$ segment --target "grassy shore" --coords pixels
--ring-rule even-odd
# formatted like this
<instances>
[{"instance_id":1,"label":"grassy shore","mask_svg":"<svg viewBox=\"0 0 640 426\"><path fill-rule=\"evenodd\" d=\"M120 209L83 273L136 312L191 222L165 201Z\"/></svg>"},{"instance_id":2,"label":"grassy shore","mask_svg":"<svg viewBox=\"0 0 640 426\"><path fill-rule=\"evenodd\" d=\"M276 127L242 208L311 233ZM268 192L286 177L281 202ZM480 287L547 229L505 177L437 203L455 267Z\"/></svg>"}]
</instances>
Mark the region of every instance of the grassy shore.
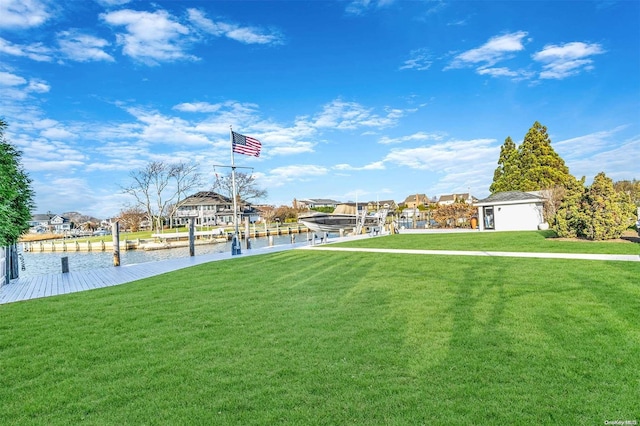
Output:
<instances>
[{"instance_id":1,"label":"grassy shore","mask_svg":"<svg viewBox=\"0 0 640 426\"><path fill-rule=\"evenodd\" d=\"M245 424L603 424L608 420L640 420L640 279L639 263L511 258L405 256L398 254L291 251L210 263L117 287L0 306L0 424ZM403 236L366 240L379 247L430 248L427 234L403 241ZM466 246L477 244L479 234L469 234ZM538 249L546 243L533 233Z\"/></svg>"},{"instance_id":2,"label":"grassy shore","mask_svg":"<svg viewBox=\"0 0 640 426\"><path fill-rule=\"evenodd\" d=\"M640 254L640 240L635 232L628 232L625 240L607 241L592 241L573 239L557 239L554 231L515 231L511 232L446 233L416 234L401 234L384 237L383 242L385 248L404 249L484 251L521 252L576 253L595 254ZM351 247L377 247L382 243L377 239L361 239L340 244Z\"/></svg>"}]
</instances>

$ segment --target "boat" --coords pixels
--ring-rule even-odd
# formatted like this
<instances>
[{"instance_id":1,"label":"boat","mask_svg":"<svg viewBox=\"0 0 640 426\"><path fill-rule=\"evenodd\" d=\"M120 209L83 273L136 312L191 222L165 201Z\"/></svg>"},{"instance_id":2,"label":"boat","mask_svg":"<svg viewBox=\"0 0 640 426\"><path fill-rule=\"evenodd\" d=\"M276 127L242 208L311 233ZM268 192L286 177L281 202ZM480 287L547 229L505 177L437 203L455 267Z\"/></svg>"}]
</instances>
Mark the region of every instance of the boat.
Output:
<instances>
[{"instance_id":1,"label":"boat","mask_svg":"<svg viewBox=\"0 0 640 426\"><path fill-rule=\"evenodd\" d=\"M387 215L387 210L382 210L368 215L365 209L359 214L356 213L356 206L343 204L337 206L333 213L312 212L300 214L297 220L313 232L328 232L333 233L343 231L354 232L358 235L363 230L374 230L381 231Z\"/></svg>"}]
</instances>

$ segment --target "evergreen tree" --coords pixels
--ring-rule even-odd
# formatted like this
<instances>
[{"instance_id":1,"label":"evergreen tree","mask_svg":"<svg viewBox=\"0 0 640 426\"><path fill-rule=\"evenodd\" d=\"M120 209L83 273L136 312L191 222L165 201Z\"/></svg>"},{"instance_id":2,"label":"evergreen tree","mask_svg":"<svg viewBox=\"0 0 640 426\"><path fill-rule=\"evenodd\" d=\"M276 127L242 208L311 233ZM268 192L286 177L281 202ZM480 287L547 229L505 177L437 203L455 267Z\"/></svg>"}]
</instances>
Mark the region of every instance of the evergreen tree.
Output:
<instances>
[{"instance_id":1,"label":"evergreen tree","mask_svg":"<svg viewBox=\"0 0 640 426\"><path fill-rule=\"evenodd\" d=\"M584 207L585 181L584 177L580 180L573 178L568 180L562 201L555 215L552 220L552 227L559 237L570 238L583 237L585 233L584 231L588 217L585 212Z\"/></svg>"},{"instance_id":2,"label":"evergreen tree","mask_svg":"<svg viewBox=\"0 0 640 426\"><path fill-rule=\"evenodd\" d=\"M617 192L622 192L626 193L630 196L631 200L636 206L640 207L640 180L634 179L630 181L626 180L614 182L614 187Z\"/></svg>"},{"instance_id":3,"label":"evergreen tree","mask_svg":"<svg viewBox=\"0 0 640 426\"><path fill-rule=\"evenodd\" d=\"M21 165L20 160L21 153L5 139L4 133L7 126L6 122L0 118L0 246L9 246L15 244L20 236L29 229L29 222L33 205L33 192L31 188L31 181Z\"/></svg>"},{"instance_id":4,"label":"evergreen tree","mask_svg":"<svg viewBox=\"0 0 640 426\"><path fill-rule=\"evenodd\" d=\"M586 239L599 240L619 238L624 230L626 230L633 222L635 214L635 207L627 193L615 191L612 180L602 172L595 176L592 186L586 191L584 204L585 210L589 213L584 232Z\"/></svg>"},{"instance_id":5,"label":"evergreen tree","mask_svg":"<svg viewBox=\"0 0 640 426\"><path fill-rule=\"evenodd\" d=\"M547 128L536 121L527 133L522 144L518 148L518 156L521 175L521 179L517 189L524 191L532 191L541 190L558 186L565 186L568 180L571 176L568 168L562 159L553 149L551 145L551 141L547 133Z\"/></svg>"},{"instance_id":6,"label":"evergreen tree","mask_svg":"<svg viewBox=\"0 0 640 426\"><path fill-rule=\"evenodd\" d=\"M490 187L490 192L493 193L515 190L519 189L520 171L518 153L516 146L511 137L507 137L501 148L497 167L494 173L494 177L493 182Z\"/></svg>"},{"instance_id":7,"label":"evergreen tree","mask_svg":"<svg viewBox=\"0 0 640 426\"><path fill-rule=\"evenodd\" d=\"M581 181L572 180L567 187L564 199L554 219L554 229L559 237L575 237L593 240L599 240L619 238L623 232L633 223L635 216L635 206L631 201L629 194L614 189L613 182L604 173L600 173L595 177L591 187L584 189L584 176Z\"/></svg>"}]
</instances>

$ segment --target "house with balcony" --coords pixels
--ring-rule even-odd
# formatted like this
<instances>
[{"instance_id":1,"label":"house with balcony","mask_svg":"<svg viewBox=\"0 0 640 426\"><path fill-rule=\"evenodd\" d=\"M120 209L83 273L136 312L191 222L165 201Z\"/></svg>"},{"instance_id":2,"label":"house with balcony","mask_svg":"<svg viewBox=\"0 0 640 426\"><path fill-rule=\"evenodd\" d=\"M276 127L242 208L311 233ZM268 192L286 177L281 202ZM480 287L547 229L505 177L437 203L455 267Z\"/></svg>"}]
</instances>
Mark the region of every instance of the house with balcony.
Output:
<instances>
[{"instance_id":1,"label":"house with balcony","mask_svg":"<svg viewBox=\"0 0 640 426\"><path fill-rule=\"evenodd\" d=\"M233 222L234 211L233 200L218 193L210 191L201 191L190 196L181 201L176 210L175 224L180 225L187 225L191 217L195 218L195 226L220 226L232 224ZM248 203L241 200L238 206L241 222L248 218L251 224L259 219L259 213Z\"/></svg>"},{"instance_id":2,"label":"house with balcony","mask_svg":"<svg viewBox=\"0 0 640 426\"><path fill-rule=\"evenodd\" d=\"M33 214L31 218L28 223L30 230L29 232L34 233L43 233L50 232L51 219L57 215L49 213L46 214Z\"/></svg>"},{"instance_id":3,"label":"house with balcony","mask_svg":"<svg viewBox=\"0 0 640 426\"><path fill-rule=\"evenodd\" d=\"M73 227L73 223L67 218L59 215L55 215L50 221L50 226L55 234L63 234L69 232Z\"/></svg>"}]
</instances>

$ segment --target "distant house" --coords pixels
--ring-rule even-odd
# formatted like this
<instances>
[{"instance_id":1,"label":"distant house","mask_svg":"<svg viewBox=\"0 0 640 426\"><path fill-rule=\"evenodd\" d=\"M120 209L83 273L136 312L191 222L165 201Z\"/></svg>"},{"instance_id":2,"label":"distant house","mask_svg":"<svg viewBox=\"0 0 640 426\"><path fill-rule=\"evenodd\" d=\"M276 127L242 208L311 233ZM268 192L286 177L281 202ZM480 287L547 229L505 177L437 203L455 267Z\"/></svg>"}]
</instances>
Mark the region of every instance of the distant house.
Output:
<instances>
[{"instance_id":1,"label":"distant house","mask_svg":"<svg viewBox=\"0 0 640 426\"><path fill-rule=\"evenodd\" d=\"M233 207L233 200L215 192L209 191L203 191L192 195L181 201L176 211L176 224L180 225L184 225L188 224L189 218L194 217L196 226L213 226L226 225L232 223L234 214ZM259 214L250 204L241 201L238 207L241 220L247 217L252 223L259 219Z\"/></svg>"},{"instance_id":2,"label":"distant house","mask_svg":"<svg viewBox=\"0 0 640 426\"><path fill-rule=\"evenodd\" d=\"M420 206L429 206L430 201L426 194L414 194L406 197L403 204L406 209L414 209Z\"/></svg>"},{"instance_id":3,"label":"distant house","mask_svg":"<svg viewBox=\"0 0 640 426\"><path fill-rule=\"evenodd\" d=\"M49 213L45 214L36 214L32 215L31 220L28 222L31 233L45 233L51 230L50 223L52 218L56 216L56 215Z\"/></svg>"},{"instance_id":4,"label":"distant house","mask_svg":"<svg viewBox=\"0 0 640 426\"><path fill-rule=\"evenodd\" d=\"M391 212L397 210L398 206L394 200L378 200L374 201L369 201L367 204L367 211L377 211L381 209L386 209Z\"/></svg>"},{"instance_id":5,"label":"distant house","mask_svg":"<svg viewBox=\"0 0 640 426\"><path fill-rule=\"evenodd\" d=\"M478 209L478 216L479 230L493 230L504 231L527 230L537 230L544 221L543 212L544 198L532 193L517 191L507 191L493 194L486 198L478 201L474 204Z\"/></svg>"},{"instance_id":6,"label":"distant house","mask_svg":"<svg viewBox=\"0 0 640 426\"><path fill-rule=\"evenodd\" d=\"M50 225L54 233L58 234L62 234L71 230L73 226L70 220L65 217L59 215L55 215L50 221Z\"/></svg>"},{"instance_id":7,"label":"distant house","mask_svg":"<svg viewBox=\"0 0 640 426\"><path fill-rule=\"evenodd\" d=\"M464 201L468 204L473 204L479 200L474 197L469 193L459 193L457 194L449 194L441 195L438 200L436 204L443 205L448 205L452 204L456 202Z\"/></svg>"},{"instance_id":8,"label":"distant house","mask_svg":"<svg viewBox=\"0 0 640 426\"><path fill-rule=\"evenodd\" d=\"M310 209L326 207L334 208L341 203L337 201L330 199L298 199L297 202L298 207L304 209Z\"/></svg>"}]
</instances>

